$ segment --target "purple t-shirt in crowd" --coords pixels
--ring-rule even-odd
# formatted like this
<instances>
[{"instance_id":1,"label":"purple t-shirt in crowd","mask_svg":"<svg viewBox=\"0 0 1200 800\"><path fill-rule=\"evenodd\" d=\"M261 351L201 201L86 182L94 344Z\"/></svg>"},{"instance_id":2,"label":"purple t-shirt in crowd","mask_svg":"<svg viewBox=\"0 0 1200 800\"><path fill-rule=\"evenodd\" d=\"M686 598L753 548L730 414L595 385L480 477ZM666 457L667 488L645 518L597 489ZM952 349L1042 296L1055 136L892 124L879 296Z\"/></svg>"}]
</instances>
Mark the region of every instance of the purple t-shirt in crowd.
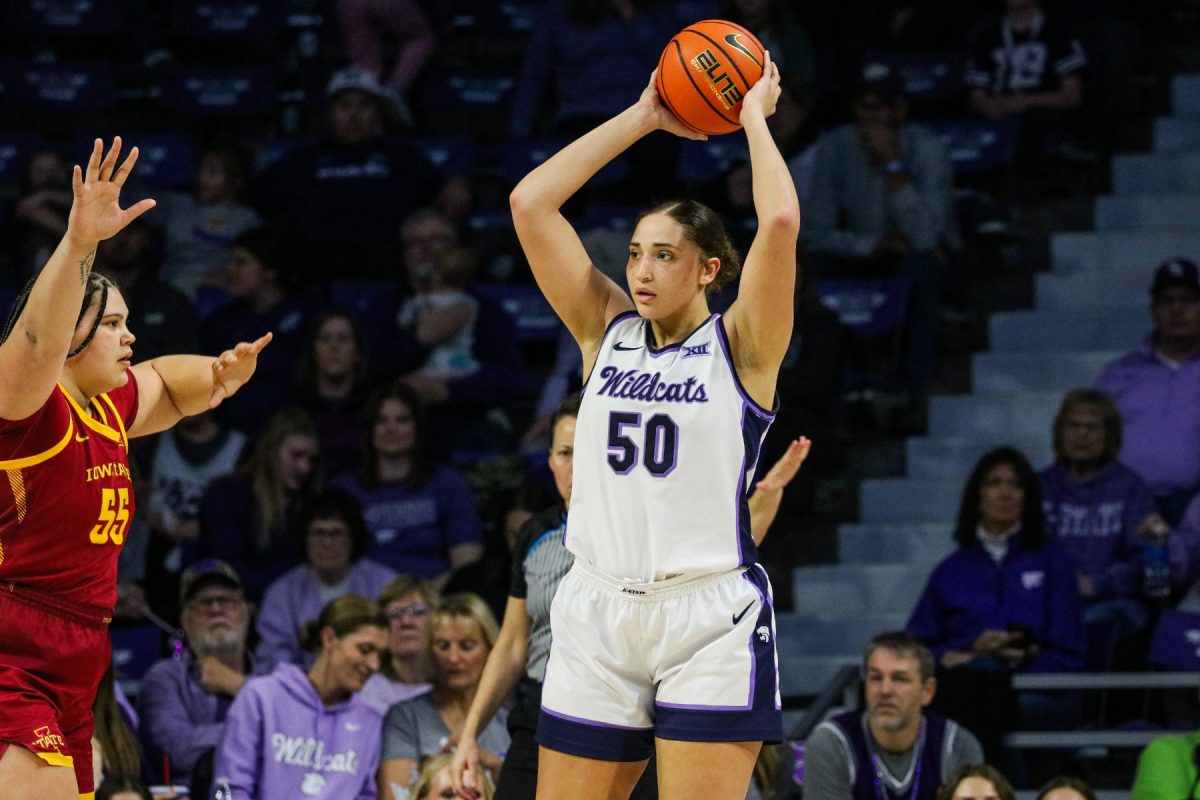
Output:
<instances>
[{"instance_id":1,"label":"purple t-shirt in crowd","mask_svg":"<svg viewBox=\"0 0 1200 800\"><path fill-rule=\"evenodd\" d=\"M399 573L431 578L450 571L449 550L458 545L482 543L482 531L470 487L459 473L445 467L439 467L428 481L419 487L412 486L410 482L389 483L368 490L356 475L343 475L333 483L355 494L363 506L364 518L372 536L372 544L365 555Z\"/></svg>"},{"instance_id":2,"label":"purple t-shirt in crowd","mask_svg":"<svg viewBox=\"0 0 1200 800\"><path fill-rule=\"evenodd\" d=\"M1138 475L1118 461L1114 461L1083 480L1074 479L1060 462L1040 472L1047 531L1073 561L1077 570L1092 579L1097 599L1141 594L1141 565L1138 557L1146 540L1138 532L1138 526L1156 510L1152 491Z\"/></svg>"},{"instance_id":3,"label":"purple t-shirt in crowd","mask_svg":"<svg viewBox=\"0 0 1200 800\"><path fill-rule=\"evenodd\" d=\"M1159 358L1152 335L1137 348L1106 366L1096 387L1113 399L1119 410L1123 423L1122 447L1119 459L1143 478L1157 497L1192 490L1200 485L1200 356L1174 366Z\"/></svg>"},{"instance_id":4,"label":"purple t-shirt in crowd","mask_svg":"<svg viewBox=\"0 0 1200 800\"><path fill-rule=\"evenodd\" d=\"M327 706L322 703L306 674L296 665L281 664L269 675L246 681L230 709L214 763L213 788L227 784L233 800L294 800L301 797L331 800L374 800L377 796L375 777L379 764L383 720L377 711L353 695L348 700Z\"/></svg>"}]
</instances>

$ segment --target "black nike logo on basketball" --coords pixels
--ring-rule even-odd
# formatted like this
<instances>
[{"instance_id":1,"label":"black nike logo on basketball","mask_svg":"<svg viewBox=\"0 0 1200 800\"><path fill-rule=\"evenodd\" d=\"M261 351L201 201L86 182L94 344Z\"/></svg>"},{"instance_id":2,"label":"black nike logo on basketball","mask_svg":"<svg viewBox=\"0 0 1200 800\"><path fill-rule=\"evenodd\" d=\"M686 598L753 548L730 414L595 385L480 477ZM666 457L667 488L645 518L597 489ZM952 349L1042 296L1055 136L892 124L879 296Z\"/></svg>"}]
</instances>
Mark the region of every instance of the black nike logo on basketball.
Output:
<instances>
[{"instance_id":1,"label":"black nike logo on basketball","mask_svg":"<svg viewBox=\"0 0 1200 800\"><path fill-rule=\"evenodd\" d=\"M744 54L754 62L758 66L762 68L762 64L758 58L743 44L738 39L741 33L731 33L725 35L724 40L731 46Z\"/></svg>"},{"instance_id":2,"label":"black nike logo on basketball","mask_svg":"<svg viewBox=\"0 0 1200 800\"><path fill-rule=\"evenodd\" d=\"M753 600L749 605L748 605L739 613L732 616L732 621L735 627L746 614L754 604Z\"/></svg>"},{"instance_id":3,"label":"black nike logo on basketball","mask_svg":"<svg viewBox=\"0 0 1200 800\"><path fill-rule=\"evenodd\" d=\"M623 346L623 342L619 342L614 345L614 349L620 351L633 351L642 349L642 346L638 346L634 347Z\"/></svg>"}]
</instances>

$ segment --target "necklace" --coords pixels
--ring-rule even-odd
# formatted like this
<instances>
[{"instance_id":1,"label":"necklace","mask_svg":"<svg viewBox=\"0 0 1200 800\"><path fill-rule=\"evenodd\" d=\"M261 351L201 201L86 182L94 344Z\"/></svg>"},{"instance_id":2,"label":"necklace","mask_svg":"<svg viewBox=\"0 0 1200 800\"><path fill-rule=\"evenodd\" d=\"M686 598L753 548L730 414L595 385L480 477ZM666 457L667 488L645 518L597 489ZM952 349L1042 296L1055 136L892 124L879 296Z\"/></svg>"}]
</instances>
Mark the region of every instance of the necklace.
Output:
<instances>
[{"instance_id":1,"label":"necklace","mask_svg":"<svg viewBox=\"0 0 1200 800\"><path fill-rule=\"evenodd\" d=\"M871 761L873 782L877 800L891 800L891 793L884 787L884 766L875 747L874 739L864 717L863 727L867 746ZM899 796L894 800L918 800L923 770L923 756L926 727L924 718L922 718L918 735L915 744L915 764L913 768L913 778L907 797Z\"/></svg>"}]
</instances>

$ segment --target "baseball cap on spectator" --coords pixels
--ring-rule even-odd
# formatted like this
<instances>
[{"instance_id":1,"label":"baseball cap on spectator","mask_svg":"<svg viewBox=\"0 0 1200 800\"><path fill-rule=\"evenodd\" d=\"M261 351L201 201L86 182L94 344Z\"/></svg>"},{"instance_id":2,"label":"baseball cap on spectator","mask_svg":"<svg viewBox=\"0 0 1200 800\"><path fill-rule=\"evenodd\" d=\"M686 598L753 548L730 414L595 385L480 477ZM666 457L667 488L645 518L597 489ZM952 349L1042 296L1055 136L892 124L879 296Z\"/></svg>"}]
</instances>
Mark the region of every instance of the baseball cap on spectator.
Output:
<instances>
[{"instance_id":1,"label":"baseball cap on spectator","mask_svg":"<svg viewBox=\"0 0 1200 800\"><path fill-rule=\"evenodd\" d=\"M182 573L180 585L180 605L185 605L191 600L203 589L213 585L220 585L240 591L244 587L241 580L234 569L224 561L208 558L197 562L189 567Z\"/></svg>"},{"instance_id":2,"label":"baseball cap on spectator","mask_svg":"<svg viewBox=\"0 0 1200 800\"><path fill-rule=\"evenodd\" d=\"M326 99L331 100L342 92L353 90L362 92L375 99L386 120L406 126L411 126L413 122L412 115L404 98L394 87L382 85L371 71L356 67L347 67L336 72L331 76L326 86Z\"/></svg>"},{"instance_id":3,"label":"baseball cap on spectator","mask_svg":"<svg viewBox=\"0 0 1200 800\"><path fill-rule=\"evenodd\" d=\"M854 97L858 98L870 94L874 94L886 101L904 97L904 82L894 69L886 64L879 62L869 62L864 65L854 87Z\"/></svg>"},{"instance_id":4,"label":"baseball cap on spectator","mask_svg":"<svg viewBox=\"0 0 1200 800\"><path fill-rule=\"evenodd\" d=\"M348 67L335 72L330 78L326 86L326 97L331 98L344 91L355 90L363 92L379 100L387 100L384 91L374 74L367 70L355 67Z\"/></svg>"},{"instance_id":5,"label":"baseball cap on spectator","mask_svg":"<svg viewBox=\"0 0 1200 800\"><path fill-rule=\"evenodd\" d=\"M1181 258L1175 258L1165 262L1156 269L1151 290L1152 297L1164 290L1176 286L1182 286L1190 289L1200 295L1200 269L1197 264L1189 260Z\"/></svg>"}]
</instances>

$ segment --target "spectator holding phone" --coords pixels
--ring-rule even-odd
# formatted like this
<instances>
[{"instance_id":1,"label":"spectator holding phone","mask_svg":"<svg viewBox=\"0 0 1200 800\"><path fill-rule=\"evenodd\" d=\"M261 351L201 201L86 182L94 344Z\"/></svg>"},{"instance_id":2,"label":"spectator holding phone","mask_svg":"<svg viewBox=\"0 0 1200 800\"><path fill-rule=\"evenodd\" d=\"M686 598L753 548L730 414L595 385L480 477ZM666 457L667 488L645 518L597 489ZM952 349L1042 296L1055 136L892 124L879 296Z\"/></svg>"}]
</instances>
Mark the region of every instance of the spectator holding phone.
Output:
<instances>
[{"instance_id":1,"label":"spectator holding phone","mask_svg":"<svg viewBox=\"0 0 1200 800\"><path fill-rule=\"evenodd\" d=\"M1080 670L1083 664L1084 629L1075 568L1066 554L1047 536L1039 480L1026 458L1014 448L1002 447L985 454L975 466L964 488L954 537L959 547L935 567L906 627L930 648L938 662L939 711L980 734L986 754L994 760L1003 733L1017 721L1010 716L1017 703L996 702L980 703L978 698L1010 692L1009 674L1020 671L1051 672ZM1036 693L1023 693L1020 698L1022 724L1034 725L1048 715L1059 716L1066 710Z\"/></svg>"}]
</instances>

